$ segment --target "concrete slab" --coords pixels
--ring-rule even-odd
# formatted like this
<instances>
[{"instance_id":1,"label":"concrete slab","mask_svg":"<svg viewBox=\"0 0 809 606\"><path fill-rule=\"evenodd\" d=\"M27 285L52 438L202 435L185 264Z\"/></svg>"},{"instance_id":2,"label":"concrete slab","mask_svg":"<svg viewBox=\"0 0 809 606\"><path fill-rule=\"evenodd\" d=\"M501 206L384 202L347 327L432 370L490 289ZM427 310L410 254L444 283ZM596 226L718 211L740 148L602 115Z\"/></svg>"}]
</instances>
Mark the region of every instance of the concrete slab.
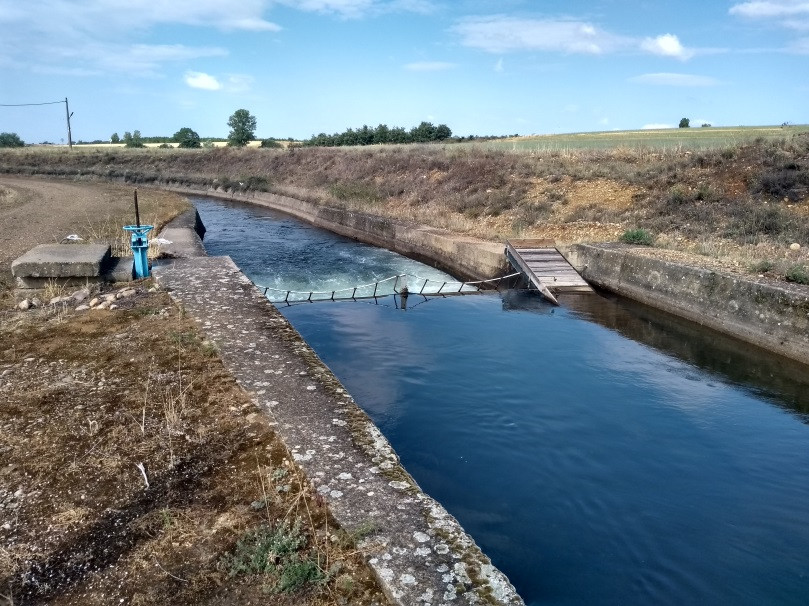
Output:
<instances>
[{"instance_id":1,"label":"concrete slab","mask_svg":"<svg viewBox=\"0 0 809 606\"><path fill-rule=\"evenodd\" d=\"M44 244L35 247L11 263L12 273L15 278L97 278L101 276L110 259L110 246L101 244Z\"/></svg>"},{"instance_id":2,"label":"concrete slab","mask_svg":"<svg viewBox=\"0 0 809 606\"><path fill-rule=\"evenodd\" d=\"M463 528L440 504L423 492L399 462L398 456L382 434L298 333L228 257L206 257L170 262L153 269L156 279L188 313L217 348L227 369L250 395L256 406L269 416L291 455L329 506L336 520L349 533L369 534L359 545L391 602L400 606L501 605L520 605L524 603L502 572L495 568Z\"/></svg>"}]
</instances>

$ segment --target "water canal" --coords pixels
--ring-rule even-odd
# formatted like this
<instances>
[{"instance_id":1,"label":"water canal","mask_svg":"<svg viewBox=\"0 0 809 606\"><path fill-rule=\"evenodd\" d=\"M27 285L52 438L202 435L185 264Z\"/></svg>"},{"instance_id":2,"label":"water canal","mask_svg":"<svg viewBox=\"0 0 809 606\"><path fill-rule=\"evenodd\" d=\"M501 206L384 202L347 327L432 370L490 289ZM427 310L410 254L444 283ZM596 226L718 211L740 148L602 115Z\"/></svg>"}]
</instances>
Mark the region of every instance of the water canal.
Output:
<instances>
[{"instance_id":1,"label":"water canal","mask_svg":"<svg viewBox=\"0 0 809 606\"><path fill-rule=\"evenodd\" d=\"M500 294L419 300L411 296L405 312L393 297L367 302L301 304L279 308L353 394L390 441L417 482L451 512L510 579L528 604L805 604L809 598L809 526L803 509L809 501L809 381L805 368L630 302L595 295L567 297L559 309L548 306L534 294L511 290ZM194 200L208 229L205 244L210 254L227 254L258 284L305 290L331 289L407 272L422 275L432 270L396 255L348 240L265 209L203 199Z\"/></svg>"}]
</instances>

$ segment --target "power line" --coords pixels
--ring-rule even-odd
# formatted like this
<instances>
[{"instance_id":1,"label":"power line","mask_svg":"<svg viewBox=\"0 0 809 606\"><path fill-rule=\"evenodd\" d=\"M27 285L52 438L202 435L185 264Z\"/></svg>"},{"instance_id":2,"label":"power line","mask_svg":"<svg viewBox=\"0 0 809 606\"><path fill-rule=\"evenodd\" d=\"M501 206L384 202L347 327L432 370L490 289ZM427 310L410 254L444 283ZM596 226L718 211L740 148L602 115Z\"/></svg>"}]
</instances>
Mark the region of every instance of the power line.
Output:
<instances>
[{"instance_id":1,"label":"power line","mask_svg":"<svg viewBox=\"0 0 809 606\"><path fill-rule=\"evenodd\" d=\"M66 97L64 101L60 101L36 103L10 104L0 104L0 107L17 107L36 106L40 106L65 103L65 105L69 147L72 151L72 137L70 119L73 114L69 111L68 98Z\"/></svg>"},{"instance_id":2,"label":"power line","mask_svg":"<svg viewBox=\"0 0 809 606\"><path fill-rule=\"evenodd\" d=\"M62 100L62 101L49 102L39 103L34 103L12 104L0 104L0 107L12 107L33 106L37 106L55 104L60 104L66 102Z\"/></svg>"}]
</instances>

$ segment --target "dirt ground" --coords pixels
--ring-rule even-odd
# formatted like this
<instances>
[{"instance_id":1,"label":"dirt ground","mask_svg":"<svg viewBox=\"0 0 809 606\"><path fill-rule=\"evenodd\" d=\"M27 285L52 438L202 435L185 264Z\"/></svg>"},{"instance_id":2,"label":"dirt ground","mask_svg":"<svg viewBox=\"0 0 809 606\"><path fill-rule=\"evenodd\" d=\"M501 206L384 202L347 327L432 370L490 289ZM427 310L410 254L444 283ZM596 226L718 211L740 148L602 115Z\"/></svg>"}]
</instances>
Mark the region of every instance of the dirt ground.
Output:
<instances>
[{"instance_id":1,"label":"dirt ground","mask_svg":"<svg viewBox=\"0 0 809 606\"><path fill-rule=\"evenodd\" d=\"M117 309L77 312L65 305L45 306L25 312L14 309L7 291L0 313L0 604L365 604L387 604L351 537L340 531L274 433L271 425L224 369L214 348L163 292L147 281L132 283L136 294L116 300ZM97 226L119 220L131 199L131 188L0 178L0 270L8 271L11 260L35 244L57 241L71 232L93 240L100 232ZM158 224L188 205L181 197L147 192L141 199Z\"/></svg>"}]
</instances>

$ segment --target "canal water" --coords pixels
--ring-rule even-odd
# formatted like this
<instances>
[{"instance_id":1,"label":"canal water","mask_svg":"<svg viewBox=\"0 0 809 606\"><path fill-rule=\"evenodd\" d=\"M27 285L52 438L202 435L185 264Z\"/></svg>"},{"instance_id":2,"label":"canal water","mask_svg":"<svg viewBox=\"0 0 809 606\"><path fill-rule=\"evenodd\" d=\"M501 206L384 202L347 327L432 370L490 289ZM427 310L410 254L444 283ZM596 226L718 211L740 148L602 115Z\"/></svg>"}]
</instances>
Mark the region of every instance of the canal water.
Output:
<instances>
[{"instance_id":1,"label":"canal water","mask_svg":"<svg viewBox=\"0 0 809 606\"><path fill-rule=\"evenodd\" d=\"M280 308L383 431L419 484L456 516L492 560L509 577L528 604L647 604L784 605L809 603L809 436L809 379L806 368L634 303L598 295L562 297L562 307L551 307L531 292L511 292L424 300L411 296L404 311L398 296L377 301L301 304ZM258 284L298 290L328 290L400 273L425 274L436 270L318 229L266 209L201 199L194 201L208 229L205 244L210 254L227 254Z\"/></svg>"}]
</instances>

